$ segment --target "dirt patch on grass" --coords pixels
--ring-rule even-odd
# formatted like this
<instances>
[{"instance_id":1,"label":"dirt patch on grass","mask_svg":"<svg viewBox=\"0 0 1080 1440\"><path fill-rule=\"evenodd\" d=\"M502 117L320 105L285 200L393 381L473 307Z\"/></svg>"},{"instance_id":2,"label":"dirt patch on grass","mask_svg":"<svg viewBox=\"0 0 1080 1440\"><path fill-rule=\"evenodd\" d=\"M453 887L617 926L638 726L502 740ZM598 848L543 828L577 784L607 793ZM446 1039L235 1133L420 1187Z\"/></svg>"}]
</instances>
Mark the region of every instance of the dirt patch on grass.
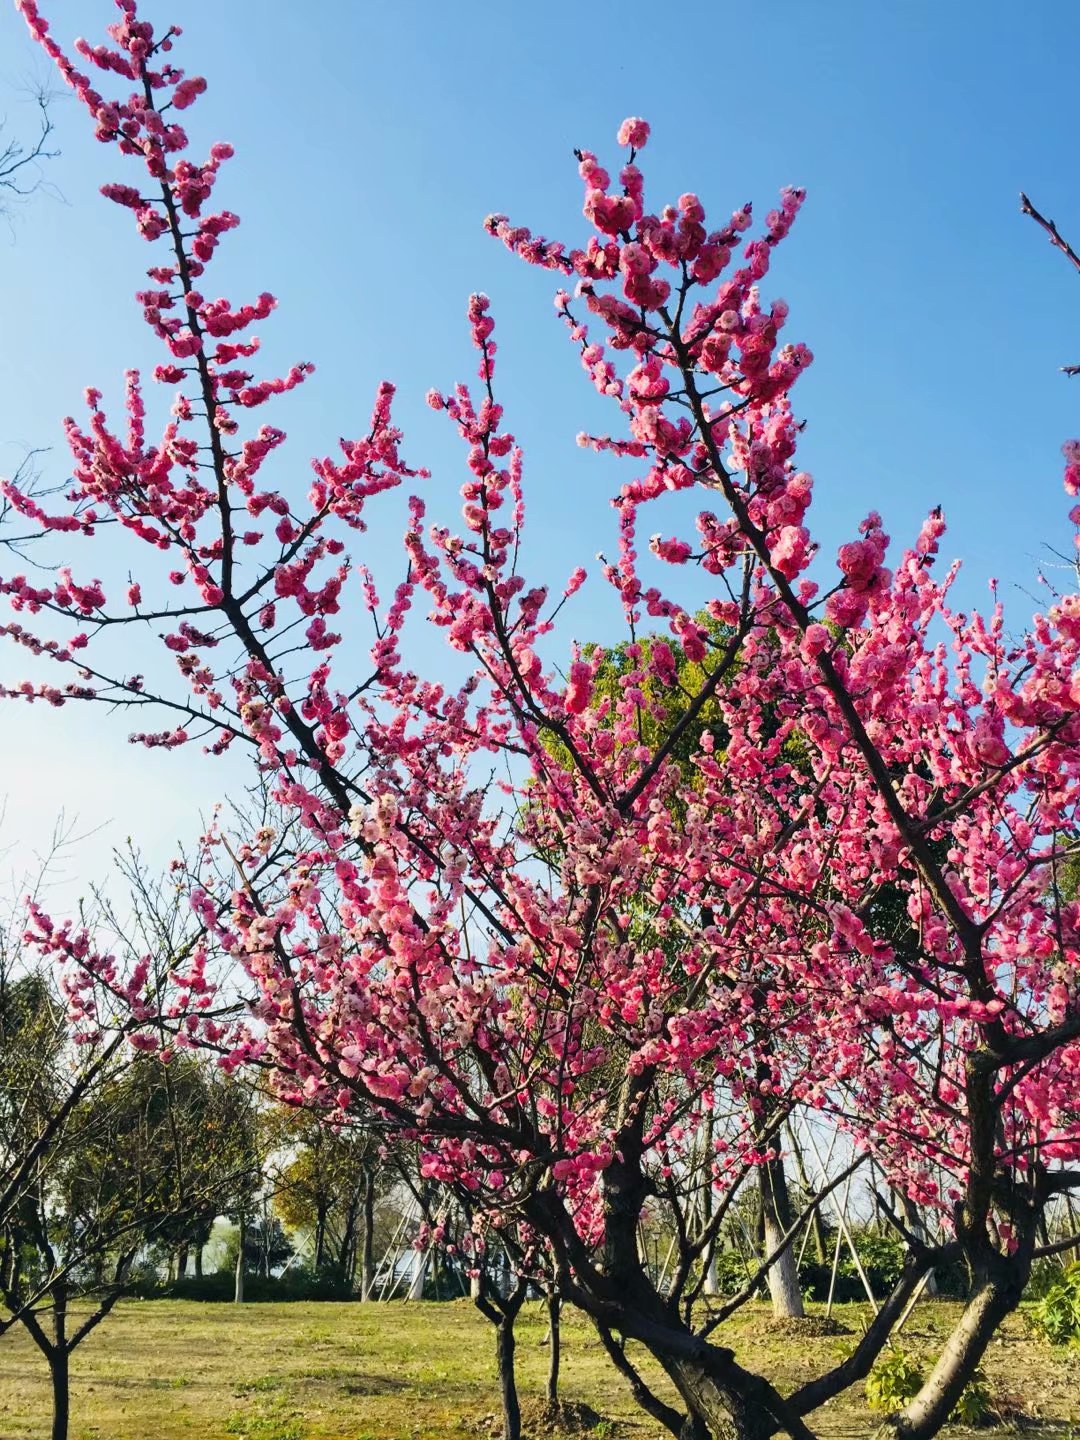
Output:
<instances>
[{"instance_id":1,"label":"dirt patch on grass","mask_svg":"<svg viewBox=\"0 0 1080 1440\"><path fill-rule=\"evenodd\" d=\"M816 1315L807 1315L802 1317L782 1317L769 1319L763 1327L771 1334L785 1335L800 1338L827 1337L849 1335L853 1333L851 1329L834 1318Z\"/></svg>"},{"instance_id":2,"label":"dirt patch on grass","mask_svg":"<svg viewBox=\"0 0 1080 1440\"><path fill-rule=\"evenodd\" d=\"M586 1403L568 1401L553 1407L545 1403L533 1402L523 1408L523 1427L528 1436L557 1437L593 1434L600 1431L606 1436L614 1437L623 1432L617 1421L602 1415Z\"/></svg>"},{"instance_id":3,"label":"dirt patch on grass","mask_svg":"<svg viewBox=\"0 0 1080 1440\"><path fill-rule=\"evenodd\" d=\"M407 1388L405 1382L385 1376L357 1374L339 1381L340 1391L346 1395L373 1396L399 1393Z\"/></svg>"},{"instance_id":4,"label":"dirt patch on grass","mask_svg":"<svg viewBox=\"0 0 1080 1440\"><path fill-rule=\"evenodd\" d=\"M568 1437L588 1435L615 1440L630 1433L629 1429L616 1420L601 1414L586 1403L569 1401L553 1406L544 1401L533 1399L521 1403L522 1429L525 1440L564 1440ZM502 1434L502 1415L488 1414L475 1424L477 1431L486 1434Z\"/></svg>"}]
</instances>

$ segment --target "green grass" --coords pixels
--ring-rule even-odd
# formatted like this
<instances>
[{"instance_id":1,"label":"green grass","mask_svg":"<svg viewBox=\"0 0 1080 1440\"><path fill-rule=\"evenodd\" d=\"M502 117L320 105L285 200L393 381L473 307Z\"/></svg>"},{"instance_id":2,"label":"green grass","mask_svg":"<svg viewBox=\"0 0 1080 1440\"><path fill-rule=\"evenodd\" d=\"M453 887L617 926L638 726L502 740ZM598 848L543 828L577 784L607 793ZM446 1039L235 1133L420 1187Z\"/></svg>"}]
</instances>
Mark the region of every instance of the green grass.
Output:
<instances>
[{"instance_id":1,"label":"green grass","mask_svg":"<svg viewBox=\"0 0 1080 1440\"><path fill-rule=\"evenodd\" d=\"M473 1440L498 1432L492 1330L468 1302L376 1305L312 1303L221 1305L174 1301L123 1303L73 1356L72 1440L413 1440ZM1080 1420L1080 1353L1057 1352L1031 1335L1022 1317L1013 1317L990 1349L985 1368L994 1392L1026 1416L1024 1435L1063 1436ZM752 1305L716 1333L718 1342L732 1345L741 1359L787 1389L820 1372L849 1352L865 1320L865 1306L841 1306L835 1313L851 1334L808 1336L778 1332L763 1305ZM587 1325L569 1313L564 1322L563 1399L589 1406L604 1419L590 1431L595 1440L654 1440L659 1427L639 1413ZM4 1440L46 1440L49 1417L48 1378L41 1358L20 1332L0 1337L0 1437ZM537 1417L546 1370L545 1321L539 1306L529 1305L519 1321L519 1386L527 1419ZM813 1428L825 1437L869 1437L877 1427L858 1385L813 1417ZM919 1306L905 1330L903 1345L926 1356L937 1354L956 1307L933 1301ZM658 1388L671 1395L647 1364ZM1021 1433L1008 1426L994 1436Z\"/></svg>"}]
</instances>

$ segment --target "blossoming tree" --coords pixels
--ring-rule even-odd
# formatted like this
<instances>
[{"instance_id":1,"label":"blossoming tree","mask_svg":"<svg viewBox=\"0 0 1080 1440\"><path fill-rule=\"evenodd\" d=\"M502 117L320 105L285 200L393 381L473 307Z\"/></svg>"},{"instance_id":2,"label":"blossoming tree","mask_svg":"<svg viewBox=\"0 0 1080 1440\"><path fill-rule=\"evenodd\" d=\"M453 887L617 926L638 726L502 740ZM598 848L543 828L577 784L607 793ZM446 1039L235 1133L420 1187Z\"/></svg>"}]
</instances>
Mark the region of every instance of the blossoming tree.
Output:
<instances>
[{"instance_id":1,"label":"blossoming tree","mask_svg":"<svg viewBox=\"0 0 1080 1440\"><path fill-rule=\"evenodd\" d=\"M811 354L780 339L788 308L758 289L804 198L788 189L755 236L748 206L710 227L696 195L650 210L638 161L649 126L625 121L618 179L581 151L588 241L572 248L491 216L487 228L525 261L567 278L557 306L590 381L610 401L618 430L583 442L624 459L617 556L600 567L624 609L629 643L615 696L593 701L602 652L574 653L564 681L553 666L555 616L587 578L580 568L557 590L525 576L523 462L495 395L493 322L485 296L468 303L479 380L429 397L461 434L467 463L459 522L429 524L425 498L411 498L404 579L386 605L354 551L378 493L423 478L404 462L385 384L365 433L315 462L306 495L268 485L285 433L254 414L309 377L310 364L258 379L256 326L276 302L211 299L206 272L237 216L212 204L229 146L192 159L179 116L206 88L172 64L176 27L157 36L127 0L106 44L61 48L32 0L18 0L32 32L90 113L98 137L134 161L130 179L103 188L160 251L138 300L165 355L152 377L175 393L170 418L152 440L140 374L130 372L120 429L91 389L86 422L67 422L75 469L67 504L49 509L13 484L4 491L15 510L87 553L107 521L130 542L132 580L116 595L76 564L40 581L8 575L9 637L60 673L7 687L16 698L132 707L163 717L132 737L148 747L250 748L277 812L250 835L209 834L192 899L203 925L255 986L254 1021L241 1037L193 1015L188 1036L273 1065L282 1097L344 1112L361 1103L418 1140L426 1174L466 1197L473 1212L517 1217L550 1246L561 1296L650 1350L678 1388L691 1434L809 1437L815 1410L866 1373L929 1264L962 1254L975 1277L971 1297L924 1389L891 1423L909 1438L935 1434L1025 1284L1046 1204L1078 1181L1078 904L1062 892L1061 869L1074 850L1080 757L1080 597L1065 597L1011 640L999 605L987 617L956 614L935 563L944 523L936 512L890 568L880 515L812 572L811 477L798 468L790 391ZM742 1181L773 1159L785 1118L800 1105L831 1114L847 1131L854 1159L872 1152L893 1186L945 1216L950 1238L931 1248L913 1233L905 1274L850 1357L785 1397L708 1337L717 1323L693 1310L693 1263L707 1252ZM680 1267L662 1295L639 1256L638 1225L647 1204L683 1226ZM673 494L697 514L685 533L649 542L673 583L653 584L637 550L641 513ZM464 668L460 684L413 672L406 645L422 605ZM714 1204L689 1231L683 1193L699 1136L712 1125ZM111 631L161 632L160 662L142 676L109 665ZM709 627L676 594L688 564L709 578ZM680 749L707 705L719 712L722 738L706 727L688 765ZM672 707L681 659L705 661L696 691ZM374 625L370 664L357 673L357 617ZM1068 451L1067 488L1080 489L1080 444ZM879 909L886 893L900 919L884 934Z\"/></svg>"}]
</instances>

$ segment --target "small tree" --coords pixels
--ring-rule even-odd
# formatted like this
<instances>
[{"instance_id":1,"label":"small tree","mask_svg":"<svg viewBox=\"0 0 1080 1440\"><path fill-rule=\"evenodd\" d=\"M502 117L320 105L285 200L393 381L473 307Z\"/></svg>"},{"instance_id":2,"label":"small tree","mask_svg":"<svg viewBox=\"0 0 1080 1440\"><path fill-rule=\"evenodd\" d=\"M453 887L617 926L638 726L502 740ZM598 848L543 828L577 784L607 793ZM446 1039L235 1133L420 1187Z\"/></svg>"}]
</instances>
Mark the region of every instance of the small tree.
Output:
<instances>
[{"instance_id":1,"label":"small tree","mask_svg":"<svg viewBox=\"0 0 1080 1440\"><path fill-rule=\"evenodd\" d=\"M212 1001L202 927L178 901L175 885L153 882L135 854L119 858L119 873L127 892L122 920L105 894L96 892L80 923L56 925L31 898L0 932L0 1294L7 1309L0 1330L22 1323L47 1361L53 1384L53 1440L66 1438L69 1416L68 1376L72 1351L105 1319L127 1287L138 1253L185 1231L198 1215L217 1211L241 1183L243 1163L234 1146L235 1082L186 1043L200 1016L213 1028L224 1020ZM164 1044L169 1024L180 1030Z\"/></svg>"},{"instance_id":2,"label":"small tree","mask_svg":"<svg viewBox=\"0 0 1080 1440\"><path fill-rule=\"evenodd\" d=\"M495 1327L496 1343L496 1360L503 1417L503 1440L521 1440L521 1413L517 1387L515 1358L516 1350L515 1324L528 1293L529 1280L515 1265L511 1270L511 1281L504 1289L494 1282L488 1269L485 1265L480 1272L480 1280L474 1296L474 1303L479 1311Z\"/></svg>"},{"instance_id":3,"label":"small tree","mask_svg":"<svg viewBox=\"0 0 1080 1440\"><path fill-rule=\"evenodd\" d=\"M13 1323L21 1322L49 1365L53 1394L53 1440L66 1440L69 1422L69 1368L72 1351L105 1319L129 1285L133 1263L144 1248L171 1237L197 1214L220 1208L238 1185L232 1136L207 1124L207 1092L223 1083L190 1055L165 1062L126 1045L111 1051L110 1058L35 1155L0 1230L0 1291ZM70 1058L70 1035L57 1042L57 998L41 975L31 975L17 985L4 1010L7 1036L5 1102L13 1095L10 1062L33 1064L36 1074L33 1093L21 1095L19 1123L35 1135L46 1129L71 1093L65 1084Z\"/></svg>"}]
</instances>

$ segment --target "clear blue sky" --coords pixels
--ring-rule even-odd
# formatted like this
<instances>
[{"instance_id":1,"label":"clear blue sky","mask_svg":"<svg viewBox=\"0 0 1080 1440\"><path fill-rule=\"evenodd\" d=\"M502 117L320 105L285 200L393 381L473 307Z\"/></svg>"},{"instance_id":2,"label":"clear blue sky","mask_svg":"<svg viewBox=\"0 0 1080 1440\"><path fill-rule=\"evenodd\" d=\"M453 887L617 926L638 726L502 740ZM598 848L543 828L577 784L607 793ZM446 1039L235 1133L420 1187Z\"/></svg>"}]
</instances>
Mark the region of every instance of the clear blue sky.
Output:
<instances>
[{"instance_id":1,"label":"clear blue sky","mask_svg":"<svg viewBox=\"0 0 1080 1440\"><path fill-rule=\"evenodd\" d=\"M870 505L881 509L895 541L912 536L927 508L942 502L951 526L944 551L965 558L964 603L981 601L986 575L1030 588L1044 541L1068 548L1059 444L1080 430L1080 392L1056 368L1080 360L1080 281L1017 210L1021 186L1072 235L1080 236L1074 129L1080 7L1068 0L1019 7L999 0L830 0L742 5L696 0L665 10L628 0L563 8L530 4L260 0L177 0L150 10L186 26L179 63L210 81L188 127L203 141L228 138L238 149L218 194L244 221L227 241L214 283L238 300L269 287L281 306L263 332L270 360L314 359L318 374L273 415L292 437L286 465L302 484L308 457L363 429L377 379L396 380L409 457L435 469L434 507L450 515L461 455L444 422L424 408L423 393L473 370L462 314L471 289L491 294L500 331L500 394L527 455L533 575L556 581L612 540L613 470L575 448L575 433L604 422L551 309L552 277L518 264L480 228L490 210L570 241L583 234L573 146L614 154L614 130L627 113L652 121L647 180L655 205L694 188L715 218L750 198L763 215L781 184L806 185L810 198L766 288L790 301L789 336L809 342L817 359L795 396L808 425L801 457L816 479L814 529L830 553ZM91 140L85 117L66 101L55 108L62 156L47 172L63 199L38 198L0 239L5 344L0 352L0 468L13 470L24 446L53 446L46 472L60 479L66 466L59 423L91 381L115 396L123 368L157 359L131 296L151 255L124 214L95 195L101 182L125 177L120 158ZM19 853L42 840L61 804L89 825L111 820L79 871L102 867L106 845L131 832L161 857L229 778L198 756L147 754L125 746L126 719L0 708L8 813L4 835ZM0 9L0 69L12 126L30 122L16 87L45 70L11 9ZM45 7L65 40L81 27L93 39L113 14L107 0L55 0ZM599 589L578 604L566 636L603 633L610 611ZM400 517L389 512L378 549L396 545ZM0 651L0 675L23 673L19 657ZM1012 590L1016 623L1030 615L1032 600Z\"/></svg>"}]
</instances>

